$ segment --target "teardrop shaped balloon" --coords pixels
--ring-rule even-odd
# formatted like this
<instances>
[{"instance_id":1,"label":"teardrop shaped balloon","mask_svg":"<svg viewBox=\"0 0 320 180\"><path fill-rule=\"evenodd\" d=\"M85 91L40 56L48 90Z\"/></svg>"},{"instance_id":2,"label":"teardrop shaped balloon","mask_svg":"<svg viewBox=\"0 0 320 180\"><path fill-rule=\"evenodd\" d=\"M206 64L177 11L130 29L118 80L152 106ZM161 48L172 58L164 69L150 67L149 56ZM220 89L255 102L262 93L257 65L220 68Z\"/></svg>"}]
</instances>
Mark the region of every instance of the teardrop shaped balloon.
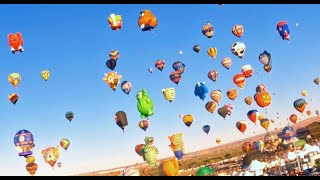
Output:
<instances>
[{"instance_id":1,"label":"teardrop shaped balloon","mask_svg":"<svg viewBox=\"0 0 320 180\"><path fill-rule=\"evenodd\" d=\"M218 104L219 104L222 98L222 92L219 90L213 90L210 94L211 99L214 101Z\"/></svg>"},{"instance_id":2,"label":"teardrop shaped balloon","mask_svg":"<svg viewBox=\"0 0 320 180\"><path fill-rule=\"evenodd\" d=\"M113 71L115 68L117 64L117 61L113 59L109 59L106 63L106 65L109 69Z\"/></svg>"},{"instance_id":3,"label":"teardrop shaped balloon","mask_svg":"<svg viewBox=\"0 0 320 180\"><path fill-rule=\"evenodd\" d=\"M202 127L202 130L207 134L208 134L210 130L210 126L208 125L206 125Z\"/></svg>"},{"instance_id":4,"label":"teardrop shaped balloon","mask_svg":"<svg viewBox=\"0 0 320 180\"><path fill-rule=\"evenodd\" d=\"M320 113L319 110L316 110L316 114L319 116Z\"/></svg>"},{"instance_id":5,"label":"teardrop shaped balloon","mask_svg":"<svg viewBox=\"0 0 320 180\"><path fill-rule=\"evenodd\" d=\"M233 82L241 89L243 89L245 84L246 79L245 75L244 75L241 73L237 74L233 77Z\"/></svg>"},{"instance_id":6,"label":"teardrop shaped balloon","mask_svg":"<svg viewBox=\"0 0 320 180\"><path fill-rule=\"evenodd\" d=\"M152 68L148 68L149 73L153 73L153 69Z\"/></svg>"},{"instance_id":7,"label":"teardrop shaped balloon","mask_svg":"<svg viewBox=\"0 0 320 180\"><path fill-rule=\"evenodd\" d=\"M238 91L235 89L229 89L227 92L227 96L229 99L234 101L237 97L238 95Z\"/></svg>"},{"instance_id":8,"label":"teardrop shaped balloon","mask_svg":"<svg viewBox=\"0 0 320 180\"><path fill-rule=\"evenodd\" d=\"M8 98L12 104L13 103L15 105L19 99L19 95L17 93L13 93L9 95Z\"/></svg>"},{"instance_id":9,"label":"teardrop shaped balloon","mask_svg":"<svg viewBox=\"0 0 320 180\"><path fill-rule=\"evenodd\" d=\"M214 29L212 25L208 22L203 26L202 31L203 35L204 35L208 38L212 38L212 37L214 33Z\"/></svg>"},{"instance_id":10,"label":"teardrop shaped balloon","mask_svg":"<svg viewBox=\"0 0 320 180\"><path fill-rule=\"evenodd\" d=\"M306 97L307 95L307 91L306 90L302 90L301 95L302 93L302 96Z\"/></svg>"},{"instance_id":11,"label":"teardrop shaped balloon","mask_svg":"<svg viewBox=\"0 0 320 180\"><path fill-rule=\"evenodd\" d=\"M218 113L221 117L225 119L227 114L228 114L228 110L227 107L223 106L224 107L220 107L218 110Z\"/></svg>"},{"instance_id":12,"label":"teardrop shaped balloon","mask_svg":"<svg viewBox=\"0 0 320 180\"><path fill-rule=\"evenodd\" d=\"M188 114L183 117L183 121L186 126L190 127L193 122L193 118L194 119L192 115L190 114Z\"/></svg>"},{"instance_id":13,"label":"teardrop shaped balloon","mask_svg":"<svg viewBox=\"0 0 320 180\"><path fill-rule=\"evenodd\" d=\"M34 176L38 169L38 165L35 163L28 163L26 166L26 170L28 171L30 175Z\"/></svg>"},{"instance_id":14,"label":"teardrop shaped balloon","mask_svg":"<svg viewBox=\"0 0 320 180\"><path fill-rule=\"evenodd\" d=\"M61 162L58 162L57 165L59 168L63 165L62 164Z\"/></svg>"},{"instance_id":15,"label":"teardrop shaped balloon","mask_svg":"<svg viewBox=\"0 0 320 180\"><path fill-rule=\"evenodd\" d=\"M296 100L295 100L293 104L294 108L301 113L303 113L303 112L305 109L307 105L307 103L305 99L301 98Z\"/></svg>"},{"instance_id":16,"label":"teardrop shaped balloon","mask_svg":"<svg viewBox=\"0 0 320 180\"><path fill-rule=\"evenodd\" d=\"M220 144L221 143L221 139L219 138L217 138L216 141L217 144Z\"/></svg>"},{"instance_id":17,"label":"teardrop shaped balloon","mask_svg":"<svg viewBox=\"0 0 320 180\"><path fill-rule=\"evenodd\" d=\"M229 70L230 66L231 68L232 62L231 58L227 58L229 57L225 58L221 61L222 66Z\"/></svg>"},{"instance_id":18,"label":"teardrop shaped balloon","mask_svg":"<svg viewBox=\"0 0 320 180\"><path fill-rule=\"evenodd\" d=\"M174 62L172 66L174 70L182 74L184 73L185 69L185 64L179 61L175 61L177 62Z\"/></svg>"},{"instance_id":19,"label":"teardrop shaped balloon","mask_svg":"<svg viewBox=\"0 0 320 180\"><path fill-rule=\"evenodd\" d=\"M315 78L314 81L315 84L318 85L320 84L320 78Z\"/></svg>"},{"instance_id":20,"label":"teardrop shaped balloon","mask_svg":"<svg viewBox=\"0 0 320 180\"><path fill-rule=\"evenodd\" d=\"M171 81L178 85L181 79L182 75L180 72L176 71L172 72L169 76Z\"/></svg>"},{"instance_id":21,"label":"teardrop shaped balloon","mask_svg":"<svg viewBox=\"0 0 320 180\"><path fill-rule=\"evenodd\" d=\"M248 111L247 116L250 120L251 121L256 125L256 123L258 119L259 116L259 112L257 110L253 109L253 110Z\"/></svg>"},{"instance_id":22,"label":"teardrop shaped balloon","mask_svg":"<svg viewBox=\"0 0 320 180\"><path fill-rule=\"evenodd\" d=\"M123 81L121 84L121 90L128 95L129 95L130 92L132 88L132 86L131 82L127 81Z\"/></svg>"},{"instance_id":23,"label":"teardrop shaped balloon","mask_svg":"<svg viewBox=\"0 0 320 180\"><path fill-rule=\"evenodd\" d=\"M10 84L11 84L16 88L19 84L21 80L21 77L19 73L12 73L8 76L8 80Z\"/></svg>"},{"instance_id":24,"label":"teardrop shaped balloon","mask_svg":"<svg viewBox=\"0 0 320 180\"><path fill-rule=\"evenodd\" d=\"M165 67L165 61L163 60L158 60L155 62L155 66L158 70L162 71Z\"/></svg>"},{"instance_id":25,"label":"teardrop shaped balloon","mask_svg":"<svg viewBox=\"0 0 320 180\"><path fill-rule=\"evenodd\" d=\"M199 53L201 48L200 47L199 45L195 45L193 48L193 52L194 51L197 53Z\"/></svg>"},{"instance_id":26,"label":"teardrop shaped balloon","mask_svg":"<svg viewBox=\"0 0 320 180\"><path fill-rule=\"evenodd\" d=\"M71 124L71 120L72 121L74 117L74 113L71 111L68 112L67 113L66 111L65 116L70 122Z\"/></svg>"},{"instance_id":27,"label":"teardrop shaped balloon","mask_svg":"<svg viewBox=\"0 0 320 180\"><path fill-rule=\"evenodd\" d=\"M211 113L215 113L214 112L216 109L217 105L214 101L210 101L206 103L205 106L206 110Z\"/></svg>"},{"instance_id":28,"label":"teardrop shaped balloon","mask_svg":"<svg viewBox=\"0 0 320 180\"><path fill-rule=\"evenodd\" d=\"M268 131L268 128L270 123L269 119L265 118L260 121L260 125L267 131Z\"/></svg>"},{"instance_id":29,"label":"teardrop shaped balloon","mask_svg":"<svg viewBox=\"0 0 320 180\"><path fill-rule=\"evenodd\" d=\"M311 116L309 115L311 115L311 111L309 109L307 112L307 115Z\"/></svg>"},{"instance_id":30,"label":"teardrop shaped balloon","mask_svg":"<svg viewBox=\"0 0 320 180\"><path fill-rule=\"evenodd\" d=\"M236 124L237 129L244 134L245 130L246 132L247 126L247 125L245 121L238 121Z\"/></svg>"},{"instance_id":31,"label":"teardrop shaped balloon","mask_svg":"<svg viewBox=\"0 0 320 180\"><path fill-rule=\"evenodd\" d=\"M145 144L139 144L135 146L135 151L139 156L143 156L143 150L145 146Z\"/></svg>"},{"instance_id":32,"label":"teardrop shaped balloon","mask_svg":"<svg viewBox=\"0 0 320 180\"><path fill-rule=\"evenodd\" d=\"M263 115L259 115L258 118L259 121L263 120L265 117Z\"/></svg>"},{"instance_id":33,"label":"teardrop shaped balloon","mask_svg":"<svg viewBox=\"0 0 320 180\"><path fill-rule=\"evenodd\" d=\"M256 93L262 93L266 91L267 91L267 89L265 85L263 84L261 84L257 86L256 89Z\"/></svg>"},{"instance_id":34,"label":"teardrop shaped balloon","mask_svg":"<svg viewBox=\"0 0 320 180\"><path fill-rule=\"evenodd\" d=\"M49 70L43 70L40 75L41 75L42 78L46 81L49 79L51 74Z\"/></svg>"},{"instance_id":35,"label":"teardrop shaped balloon","mask_svg":"<svg viewBox=\"0 0 320 180\"><path fill-rule=\"evenodd\" d=\"M248 153L252 151L252 144L250 142L246 142L242 144L242 148L241 146L243 152L247 154Z\"/></svg>"},{"instance_id":36,"label":"teardrop shaped balloon","mask_svg":"<svg viewBox=\"0 0 320 180\"><path fill-rule=\"evenodd\" d=\"M242 37L244 30L243 26L238 24L238 25L233 26L232 29L232 33L236 36L240 38Z\"/></svg>"},{"instance_id":37,"label":"teardrop shaped balloon","mask_svg":"<svg viewBox=\"0 0 320 180\"><path fill-rule=\"evenodd\" d=\"M272 71L272 67L271 63L269 64L263 66L265 67L263 67L266 72L270 73Z\"/></svg>"},{"instance_id":38,"label":"teardrop shaped balloon","mask_svg":"<svg viewBox=\"0 0 320 180\"><path fill-rule=\"evenodd\" d=\"M219 74L216 70L212 70L208 72L208 78L214 82L217 80Z\"/></svg>"},{"instance_id":39,"label":"teardrop shaped balloon","mask_svg":"<svg viewBox=\"0 0 320 180\"><path fill-rule=\"evenodd\" d=\"M244 100L247 105L251 106L252 102L253 102L253 98L249 96L247 96L247 98L246 96Z\"/></svg>"},{"instance_id":40,"label":"teardrop shaped balloon","mask_svg":"<svg viewBox=\"0 0 320 180\"><path fill-rule=\"evenodd\" d=\"M209 56L215 59L217 55L217 48L213 47L212 47L208 49L207 52Z\"/></svg>"},{"instance_id":41,"label":"teardrop shaped balloon","mask_svg":"<svg viewBox=\"0 0 320 180\"><path fill-rule=\"evenodd\" d=\"M141 120L138 125L139 125L139 126L142 130L146 131L149 125L149 121L147 120Z\"/></svg>"},{"instance_id":42,"label":"teardrop shaped balloon","mask_svg":"<svg viewBox=\"0 0 320 180\"><path fill-rule=\"evenodd\" d=\"M264 148L264 144L265 145L263 141L261 140L255 140L252 144L252 150L254 151L258 151L262 152Z\"/></svg>"},{"instance_id":43,"label":"teardrop shaped balloon","mask_svg":"<svg viewBox=\"0 0 320 180\"><path fill-rule=\"evenodd\" d=\"M297 122L298 118L299 117L295 114L291 114L289 118L291 122L295 124Z\"/></svg>"},{"instance_id":44,"label":"teardrop shaped balloon","mask_svg":"<svg viewBox=\"0 0 320 180\"><path fill-rule=\"evenodd\" d=\"M70 145L70 141L67 139L63 139L60 141L60 145L63 149L67 150L68 149Z\"/></svg>"}]
</instances>

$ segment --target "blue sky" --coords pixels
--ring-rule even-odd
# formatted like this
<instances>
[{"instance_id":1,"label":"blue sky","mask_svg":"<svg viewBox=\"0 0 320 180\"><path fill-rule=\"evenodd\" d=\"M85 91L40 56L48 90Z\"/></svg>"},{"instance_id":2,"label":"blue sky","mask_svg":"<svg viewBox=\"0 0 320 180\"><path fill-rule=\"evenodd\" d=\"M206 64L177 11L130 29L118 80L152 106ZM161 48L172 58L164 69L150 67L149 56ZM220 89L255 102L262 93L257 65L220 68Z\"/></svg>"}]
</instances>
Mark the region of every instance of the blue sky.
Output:
<instances>
[{"instance_id":1,"label":"blue sky","mask_svg":"<svg viewBox=\"0 0 320 180\"><path fill-rule=\"evenodd\" d=\"M319 49L318 40L320 36L316 31L320 28L314 13L319 10L319 5L229 5L219 6L215 4L197 5L104 5L0 5L0 102L0 136L2 160L0 175L29 175L25 168L26 163L24 157L19 157L12 140L16 132L22 129L30 130L34 134L36 147L34 152L39 168L36 175L67 175L108 168L144 161L133 151L136 145L142 143L146 135L155 137L155 145L160 150L159 158L174 155L169 147L168 136L174 133L183 132L186 151L190 152L196 150L216 146L215 139L220 136L223 143L251 136L253 132L262 133L265 129L250 122L246 115L249 110L256 109L269 118L276 118L278 111L280 119L270 126L270 130L284 125L288 116L297 112L293 107L293 101L301 96L300 92L304 89L308 91L309 109L314 110L320 106L316 102L320 100L318 93L319 87L313 83L313 79L319 76L317 54ZM232 103L235 107L232 115L224 120L216 112L212 115L205 110L204 104L211 99L208 94L204 102L193 94L194 86L198 81L205 82L210 92L215 89L220 89L223 93L221 104ZM114 92L102 79L103 75L110 71L105 64L108 59L108 53L112 50L118 50L120 54L115 70L124 77L122 81L127 80L132 82L133 87L129 96L122 92L120 87ZM150 125L146 133L138 127L138 122L142 120L136 107L137 101L135 96L141 88L145 88L155 103L154 116L150 117ZM60 147L62 168L56 167L54 171L45 163L39 151L49 146L56 146L63 137L72 140L67 153ZM244 103L244 97L254 95L255 87L260 84L265 84L269 93L275 93L267 114L254 101L250 107ZM152 31L142 32L137 23L140 11L150 8L159 20L158 26ZM244 89L240 90L232 81L233 76L241 71L241 65L250 64L256 73L247 80ZM21 32L25 41L24 47L25 52L12 55L7 40L7 34ZM173 71L172 63L179 60L186 64L186 70L178 86L169 80L169 74ZM265 50L271 53L273 65L272 73L265 72L257 57ZM291 33L290 43L282 40L276 29L276 24L283 20L287 20ZM123 28L118 31L112 31L106 19L111 13L120 14L123 20ZM124 132L114 123L114 114L121 109L127 113L129 123ZM237 41L245 42L247 48L242 61L230 52L231 44ZM161 90L168 87L174 87L177 95L171 104L163 98ZM208 20L213 25L215 32L212 39L207 39L200 30ZM22 80L16 90L7 80L8 75L14 72L20 73ZM178 114L193 114L195 119L190 128L184 125ZM231 27L240 23L244 28L244 34L241 40L231 33ZM246 120L248 128L244 136L236 129L235 123L240 120ZM240 94L234 102L227 98L226 93L229 88L236 88ZM15 107L8 101L8 94L17 92L21 96ZM166 68L161 72L154 67L154 62L158 59L166 60ZM229 72L222 66L220 61L229 56L233 62ZM207 74L212 68L219 72L218 80L214 82L208 79ZM209 57L206 52L209 47L215 47L219 50L216 60ZM50 69L51 77L46 83L40 76L40 72L45 69ZM68 111L74 111L75 117L71 124L63 115ZM208 136L203 132L201 127L207 124L212 127ZM197 54L191 48L198 43L202 50ZM149 66L155 70L151 75L148 71ZM184 51L181 56L178 51Z\"/></svg>"}]
</instances>

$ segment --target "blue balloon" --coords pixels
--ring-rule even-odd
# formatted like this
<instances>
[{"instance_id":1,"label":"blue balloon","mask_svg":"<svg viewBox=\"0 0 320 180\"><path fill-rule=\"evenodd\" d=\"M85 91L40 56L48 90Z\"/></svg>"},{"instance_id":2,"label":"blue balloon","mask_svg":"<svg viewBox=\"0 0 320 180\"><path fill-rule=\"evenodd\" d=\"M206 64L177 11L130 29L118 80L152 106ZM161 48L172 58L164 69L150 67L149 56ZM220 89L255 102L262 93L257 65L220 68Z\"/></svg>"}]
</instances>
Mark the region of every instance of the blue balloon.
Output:
<instances>
[{"instance_id":1,"label":"blue balloon","mask_svg":"<svg viewBox=\"0 0 320 180\"><path fill-rule=\"evenodd\" d=\"M33 154L31 150L33 149L35 145L34 143L34 139L33 135L30 131L26 130L19 130L14 137L14 143L16 147L20 147L18 148L23 152L19 152L19 156L24 156L26 157Z\"/></svg>"},{"instance_id":2,"label":"blue balloon","mask_svg":"<svg viewBox=\"0 0 320 180\"><path fill-rule=\"evenodd\" d=\"M289 140L293 138L297 137L297 135L296 131L293 127L289 126L286 126L282 131L281 136L282 134L282 139L285 140Z\"/></svg>"},{"instance_id":3,"label":"blue balloon","mask_svg":"<svg viewBox=\"0 0 320 180\"><path fill-rule=\"evenodd\" d=\"M207 134L208 134L210 130L210 126L208 125L206 125L202 127L202 130Z\"/></svg>"},{"instance_id":4,"label":"blue balloon","mask_svg":"<svg viewBox=\"0 0 320 180\"><path fill-rule=\"evenodd\" d=\"M205 85L204 83L199 82L195 85L195 89L194 92L195 96L197 96L202 100L204 100L206 96L207 92L208 94L208 89Z\"/></svg>"}]
</instances>

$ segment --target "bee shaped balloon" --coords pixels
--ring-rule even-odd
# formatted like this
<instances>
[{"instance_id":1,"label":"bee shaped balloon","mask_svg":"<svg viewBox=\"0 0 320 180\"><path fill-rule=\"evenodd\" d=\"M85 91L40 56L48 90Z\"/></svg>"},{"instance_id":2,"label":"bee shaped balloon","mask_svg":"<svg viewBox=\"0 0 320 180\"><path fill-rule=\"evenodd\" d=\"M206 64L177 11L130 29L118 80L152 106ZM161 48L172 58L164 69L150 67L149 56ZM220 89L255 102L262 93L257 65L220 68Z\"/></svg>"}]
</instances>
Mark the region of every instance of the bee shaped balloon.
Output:
<instances>
[{"instance_id":1,"label":"bee shaped balloon","mask_svg":"<svg viewBox=\"0 0 320 180\"><path fill-rule=\"evenodd\" d=\"M162 92L163 94L165 99L166 99L170 102L172 102L175 97L175 89L173 88L165 88L167 89L163 89Z\"/></svg>"}]
</instances>

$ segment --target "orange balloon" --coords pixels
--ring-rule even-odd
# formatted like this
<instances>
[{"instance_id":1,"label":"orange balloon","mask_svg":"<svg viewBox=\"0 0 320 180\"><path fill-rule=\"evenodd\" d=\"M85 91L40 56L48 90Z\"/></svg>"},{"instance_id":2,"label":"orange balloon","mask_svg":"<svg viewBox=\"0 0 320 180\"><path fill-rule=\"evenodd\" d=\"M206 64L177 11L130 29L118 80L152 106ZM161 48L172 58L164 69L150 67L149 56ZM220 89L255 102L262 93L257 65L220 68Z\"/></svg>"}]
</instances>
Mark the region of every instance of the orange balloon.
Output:
<instances>
[{"instance_id":1,"label":"orange balloon","mask_svg":"<svg viewBox=\"0 0 320 180\"><path fill-rule=\"evenodd\" d=\"M235 89L229 89L227 92L227 97L231 100L235 100L237 98L238 94L237 90Z\"/></svg>"},{"instance_id":2,"label":"orange balloon","mask_svg":"<svg viewBox=\"0 0 320 180\"><path fill-rule=\"evenodd\" d=\"M245 103L249 105L250 106L252 104L253 98L249 96L245 97Z\"/></svg>"},{"instance_id":3,"label":"orange balloon","mask_svg":"<svg viewBox=\"0 0 320 180\"><path fill-rule=\"evenodd\" d=\"M290 119L291 122L295 124L297 122L298 118L296 114L291 114L289 119Z\"/></svg>"},{"instance_id":4,"label":"orange balloon","mask_svg":"<svg viewBox=\"0 0 320 180\"><path fill-rule=\"evenodd\" d=\"M264 116L263 115L259 115L258 118L259 122L260 121L264 119Z\"/></svg>"},{"instance_id":5,"label":"orange balloon","mask_svg":"<svg viewBox=\"0 0 320 180\"><path fill-rule=\"evenodd\" d=\"M254 97L255 101L256 101L257 105L263 108L268 106L270 105L272 101L272 97L271 94L265 91L265 92L260 93L256 93Z\"/></svg>"},{"instance_id":6,"label":"orange balloon","mask_svg":"<svg viewBox=\"0 0 320 180\"><path fill-rule=\"evenodd\" d=\"M117 85L120 83L120 79L122 78L122 75L118 75L117 72L112 71L107 74L103 74L106 75L102 78L103 80L104 81L109 85L111 89L115 91L117 87Z\"/></svg>"},{"instance_id":7,"label":"orange balloon","mask_svg":"<svg viewBox=\"0 0 320 180\"><path fill-rule=\"evenodd\" d=\"M246 78L245 75L244 75L241 73L237 74L233 77L233 81L240 89L244 89L242 88L244 87Z\"/></svg>"},{"instance_id":8,"label":"orange balloon","mask_svg":"<svg viewBox=\"0 0 320 180\"><path fill-rule=\"evenodd\" d=\"M233 34L238 37L239 37L240 39L243 34L244 30L242 25L235 25L234 27L233 25L232 32Z\"/></svg>"},{"instance_id":9,"label":"orange balloon","mask_svg":"<svg viewBox=\"0 0 320 180\"><path fill-rule=\"evenodd\" d=\"M215 59L217 55L217 48L213 47L212 47L208 49L207 52L209 56Z\"/></svg>"},{"instance_id":10,"label":"orange balloon","mask_svg":"<svg viewBox=\"0 0 320 180\"><path fill-rule=\"evenodd\" d=\"M162 162L162 166L164 173L168 176L177 176L179 173L179 165L176 158L170 158L172 159L164 160Z\"/></svg>"}]
</instances>

